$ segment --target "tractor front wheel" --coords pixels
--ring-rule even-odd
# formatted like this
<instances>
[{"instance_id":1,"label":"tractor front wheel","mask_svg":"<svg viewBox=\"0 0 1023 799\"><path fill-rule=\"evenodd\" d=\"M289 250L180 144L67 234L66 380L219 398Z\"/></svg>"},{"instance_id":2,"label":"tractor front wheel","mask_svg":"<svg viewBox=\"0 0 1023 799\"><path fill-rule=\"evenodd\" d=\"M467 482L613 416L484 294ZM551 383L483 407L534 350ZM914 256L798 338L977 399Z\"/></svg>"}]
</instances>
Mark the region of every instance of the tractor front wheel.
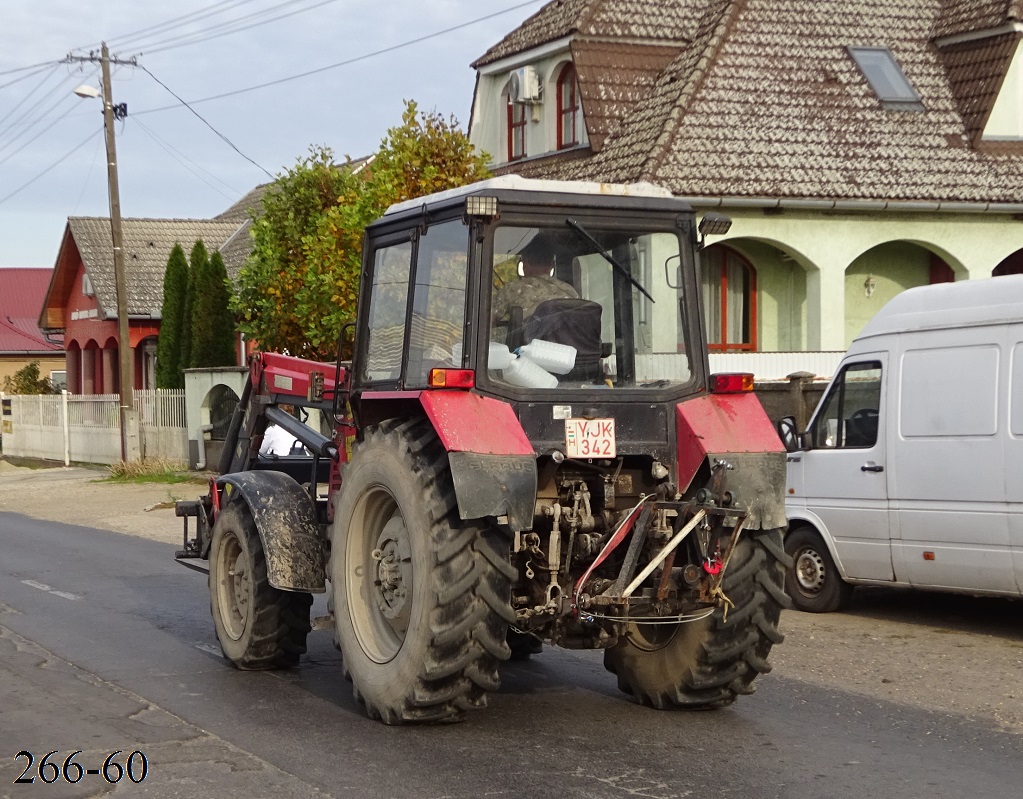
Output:
<instances>
[{"instance_id":1,"label":"tractor front wheel","mask_svg":"<svg viewBox=\"0 0 1023 799\"><path fill-rule=\"evenodd\" d=\"M605 652L604 666L617 676L619 688L640 702L662 710L678 707L706 709L730 705L738 695L752 693L755 676L770 671L768 655L773 645L784 640L778 626L781 609L790 605L783 587L787 558L783 549L780 530L745 532L739 539L724 576L722 590L734 605L726 613L719 607L705 617L693 622L673 624L629 624L620 636L618 643Z\"/></svg>"},{"instance_id":2,"label":"tractor front wheel","mask_svg":"<svg viewBox=\"0 0 1023 799\"><path fill-rule=\"evenodd\" d=\"M509 558L509 543L500 532L484 522L460 520L445 451L428 421L391 421L366 429L342 475L342 488L335 500L330 569L332 607L345 676L351 680L355 697L372 717L390 723L459 721L465 710L485 706L485 692L499 687L498 666L510 653L506 640L508 626L515 618L510 604L511 582L515 574Z\"/></svg>"},{"instance_id":3,"label":"tractor front wheel","mask_svg":"<svg viewBox=\"0 0 1023 799\"><path fill-rule=\"evenodd\" d=\"M236 668L247 670L281 668L297 665L300 655L306 652L306 637L311 628L310 619L312 595L308 593L283 591L270 585L267 575L267 565L260 538L249 510L242 500L235 500L219 513L213 528L210 555L209 585L212 613L216 632L224 657Z\"/></svg>"}]
</instances>

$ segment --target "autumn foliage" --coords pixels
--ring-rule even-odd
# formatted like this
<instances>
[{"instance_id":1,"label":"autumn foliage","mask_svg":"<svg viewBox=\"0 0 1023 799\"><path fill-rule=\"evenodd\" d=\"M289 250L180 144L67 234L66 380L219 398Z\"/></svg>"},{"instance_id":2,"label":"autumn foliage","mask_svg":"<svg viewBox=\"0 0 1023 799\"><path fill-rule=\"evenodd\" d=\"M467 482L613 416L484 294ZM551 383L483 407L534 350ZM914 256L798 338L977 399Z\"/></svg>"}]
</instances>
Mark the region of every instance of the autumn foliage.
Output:
<instances>
[{"instance_id":1,"label":"autumn foliage","mask_svg":"<svg viewBox=\"0 0 1023 799\"><path fill-rule=\"evenodd\" d=\"M445 118L435 112L420 113L414 102L406 102L401 125L389 130L372 160L335 164L331 149L317 146L272 184L263 199L263 209L253 225L254 250L240 273L233 306L241 319L240 328L263 349L284 351L304 357L332 360L336 353L337 339L342 326L355 319L364 229L394 203L488 178L487 155L476 152L454 118Z\"/></svg>"}]
</instances>

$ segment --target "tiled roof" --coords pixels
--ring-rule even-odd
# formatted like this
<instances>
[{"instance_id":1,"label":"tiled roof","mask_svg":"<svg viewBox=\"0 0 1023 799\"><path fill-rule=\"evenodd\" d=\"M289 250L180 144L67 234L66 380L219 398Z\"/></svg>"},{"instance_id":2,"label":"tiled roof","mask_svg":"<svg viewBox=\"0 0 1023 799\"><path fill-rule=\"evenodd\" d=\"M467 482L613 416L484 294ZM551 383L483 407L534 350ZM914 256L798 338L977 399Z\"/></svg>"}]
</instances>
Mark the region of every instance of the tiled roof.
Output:
<instances>
[{"instance_id":1,"label":"tiled roof","mask_svg":"<svg viewBox=\"0 0 1023 799\"><path fill-rule=\"evenodd\" d=\"M42 354L61 351L61 346L45 340L38 326L38 316L43 304L52 273L52 269L24 268L1 268L0 273L0 353L25 352L38 352Z\"/></svg>"},{"instance_id":2,"label":"tiled roof","mask_svg":"<svg viewBox=\"0 0 1023 799\"><path fill-rule=\"evenodd\" d=\"M994 29L1010 21L1021 19L1021 0L941 0L941 6L931 35L939 37L978 31Z\"/></svg>"},{"instance_id":3,"label":"tiled roof","mask_svg":"<svg viewBox=\"0 0 1023 799\"><path fill-rule=\"evenodd\" d=\"M162 285L168 258L175 243L180 243L188 254L196 240L202 239L210 252L219 250L240 227L238 221L125 219L122 223L125 259L125 275L128 292L128 314L132 316L159 318L162 304ZM111 241L110 221L106 218L70 217L68 225L93 285L100 306L108 316L116 316L116 299ZM225 263L231 275L241 266L237 258L229 263L225 256Z\"/></svg>"},{"instance_id":4,"label":"tiled roof","mask_svg":"<svg viewBox=\"0 0 1023 799\"><path fill-rule=\"evenodd\" d=\"M994 203L1023 203L1023 155L970 147L986 119L1016 39L935 48L932 35L939 18L951 21L949 6L940 0L713 0L696 20L695 35L658 77L645 98L637 101L591 159L553 160L545 173L542 160L530 164L531 173L550 177L654 181L683 196ZM924 112L885 109L848 53L849 45L888 47L923 100ZM981 21L984 8L1004 22L1020 3L966 3L979 13L954 19ZM690 5L689 0L664 0L663 6Z\"/></svg>"},{"instance_id":5,"label":"tiled roof","mask_svg":"<svg viewBox=\"0 0 1023 799\"><path fill-rule=\"evenodd\" d=\"M258 215L262 209L262 199L271 184L267 183L258 185L248 192L239 200L223 212L212 218L216 221L235 221L240 224L252 218L250 211L254 212Z\"/></svg>"},{"instance_id":6,"label":"tiled roof","mask_svg":"<svg viewBox=\"0 0 1023 799\"><path fill-rule=\"evenodd\" d=\"M1017 47L1019 36L1013 32L999 35L957 43L941 48L941 54L948 76L949 84L966 128L966 136L976 146Z\"/></svg>"},{"instance_id":7,"label":"tiled roof","mask_svg":"<svg viewBox=\"0 0 1023 799\"><path fill-rule=\"evenodd\" d=\"M557 0L546 5L471 65L476 68L574 33L586 36L611 37L636 41L674 43L692 38L695 34L696 23L702 15L704 8L715 0Z\"/></svg>"},{"instance_id":8,"label":"tiled roof","mask_svg":"<svg viewBox=\"0 0 1023 799\"><path fill-rule=\"evenodd\" d=\"M652 89L658 76L680 51L678 46L624 44L590 39L581 39L572 43L572 57L577 73L589 141L595 151L599 151L606 136L617 128L618 124Z\"/></svg>"}]
</instances>

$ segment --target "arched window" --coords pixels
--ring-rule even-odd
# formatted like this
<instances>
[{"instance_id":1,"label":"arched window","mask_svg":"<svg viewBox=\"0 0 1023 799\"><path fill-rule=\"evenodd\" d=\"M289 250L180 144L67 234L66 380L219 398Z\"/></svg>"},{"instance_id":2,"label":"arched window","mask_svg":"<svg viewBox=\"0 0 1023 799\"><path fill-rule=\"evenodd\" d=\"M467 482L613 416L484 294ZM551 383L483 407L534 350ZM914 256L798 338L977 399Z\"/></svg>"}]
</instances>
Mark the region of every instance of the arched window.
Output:
<instances>
[{"instance_id":1,"label":"arched window","mask_svg":"<svg viewBox=\"0 0 1023 799\"><path fill-rule=\"evenodd\" d=\"M717 245L709 248L701 255L702 267L702 286L707 325L708 346L711 351L757 351L756 288L756 272L752 265L740 254L727 246Z\"/></svg>"},{"instance_id":2,"label":"arched window","mask_svg":"<svg viewBox=\"0 0 1023 799\"><path fill-rule=\"evenodd\" d=\"M526 155L525 143L526 125L526 107L525 103L514 101L518 89L510 81L504 93L504 97L507 103L507 139L508 161L522 160Z\"/></svg>"},{"instance_id":3,"label":"arched window","mask_svg":"<svg viewBox=\"0 0 1023 799\"><path fill-rule=\"evenodd\" d=\"M570 62L563 68L557 83L558 109L558 133L557 146L559 150L579 145L582 140L582 115L576 70Z\"/></svg>"}]
</instances>

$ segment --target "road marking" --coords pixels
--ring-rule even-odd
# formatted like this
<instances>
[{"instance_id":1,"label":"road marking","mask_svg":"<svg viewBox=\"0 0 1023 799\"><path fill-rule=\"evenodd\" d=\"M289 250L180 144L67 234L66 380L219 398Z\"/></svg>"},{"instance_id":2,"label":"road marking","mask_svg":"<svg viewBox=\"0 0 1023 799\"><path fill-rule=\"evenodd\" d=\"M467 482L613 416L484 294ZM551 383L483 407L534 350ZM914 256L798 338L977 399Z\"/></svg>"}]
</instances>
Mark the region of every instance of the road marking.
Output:
<instances>
[{"instance_id":1,"label":"road marking","mask_svg":"<svg viewBox=\"0 0 1023 799\"><path fill-rule=\"evenodd\" d=\"M21 582L24 584L37 589L69 600L78 600L82 598L80 595L57 590L46 584L32 580L22 580Z\"/></svg>"}]
</instances>

